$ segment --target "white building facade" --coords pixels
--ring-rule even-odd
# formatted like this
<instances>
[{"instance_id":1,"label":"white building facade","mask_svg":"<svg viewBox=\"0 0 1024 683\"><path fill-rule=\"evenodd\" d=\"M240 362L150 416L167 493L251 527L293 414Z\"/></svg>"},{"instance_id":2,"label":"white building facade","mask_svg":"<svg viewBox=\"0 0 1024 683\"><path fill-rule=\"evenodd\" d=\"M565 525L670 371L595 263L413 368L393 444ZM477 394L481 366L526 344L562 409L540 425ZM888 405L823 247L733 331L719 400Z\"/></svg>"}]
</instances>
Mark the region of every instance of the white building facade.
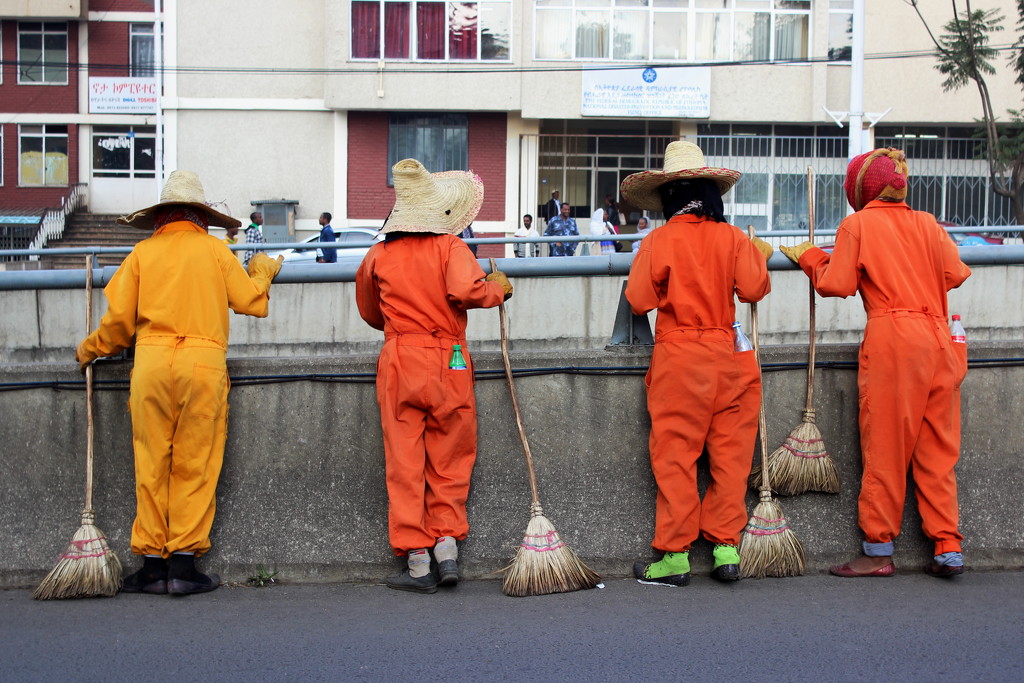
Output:
<instances>
[{"instance_id":1,"label":"white building facade","mask_svg":"<svg viewBox=\"0 0 1024 683\"><path fill-rule=\"evenodd\" d=\"M847 211L840 186L850 145L846 123L851 104L852 0L479 0L473 3L408 0L343 0L282 3L264 0L199 3L166 0L161 4L164 36L161 111L164 170L197 169L210 195L243 220L254 202L269 198L296 201L296 231L314 230L321 211L333 213L335 226L380 226L394 202L388 170L395 160L414 155L432 170L471 168L485 179L486 201L474 228L479 235L512 233L525 213L538 214L555 188L577 217L588 216L628 173L661 166L661 152L669 141L685 136L703 146L710 164L736 168L746 175L726 199L729 219L765 231L806 227L806 168L815 168L818 227L833 228ZM908 4L891 0L865 0L863 112L869 145L905 148L914 178L909 202L952 223L1001 225L1013 222L1008 203L991 193L979 141L971 137L982 108L974 87L944 94L927 30ZM997 113L1020 107L1022 94L1002 56L989 84ZM947 3L921 3L933 32L951 18ZM1005 0L981 0L974 8L1000 7L1012 27L1016 4ZM640 212L624 206L631 225Z\"/></svg>"}]
</instances>

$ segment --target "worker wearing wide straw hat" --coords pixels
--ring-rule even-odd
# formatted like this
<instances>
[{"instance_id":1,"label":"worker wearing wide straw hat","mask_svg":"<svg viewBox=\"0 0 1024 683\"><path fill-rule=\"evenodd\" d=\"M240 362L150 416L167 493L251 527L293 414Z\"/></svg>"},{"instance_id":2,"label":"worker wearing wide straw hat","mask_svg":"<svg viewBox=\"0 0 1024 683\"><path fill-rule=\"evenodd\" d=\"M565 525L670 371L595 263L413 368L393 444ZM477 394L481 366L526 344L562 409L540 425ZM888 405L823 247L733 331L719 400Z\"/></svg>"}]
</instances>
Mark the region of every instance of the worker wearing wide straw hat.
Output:
<instances>
[{"instance_id":1,"label":"worker wearing wide straw hat","mask_svg":"<svg viewBox=\"0 0 1024 683\"><path fill-rule=\"evenodd\" d=\"M858 504L859 524L865 536L861 558L830 568L833 574L846 577L894 575L893 542L901 527L908 469L912 468L923 529L934 544L934 557L924 570L933 576L950 577L963 572L955 468L960 454L960 385L967 371L966 343L952 343L947 323L948 313L947 292L963 283L970 274L951 238L931 214L912 210L905 202L909 171L903 151L887 147L857 156L849 163L844 189L855 212L840 224L832 256L808 242L782 250L810 277L819 295L846 297L860 292L868 318L861 347L858 376L863 477Z\"/></svg>"},{"instance_id":2,"label":"worker wearing wide straw hat","mask_svg":"<svg viewBox=\"0 0 1024 683\"><path fill-rule=\"evenodd\" d=\"M625 293L636 315L658 309L655 344L647 377L648 407L652 423L649 443L651 464L658 487L655 535L651 545L664 555L655 563L636 562L633 573L640 582L683 587L690 579L689 550L700 533L715 546L712 577L725 582L739 579L737 548L746 519L745 497L757 428L761 385L754 353L734 351L735 292L744 303L761 300L771 289L766 263L773 247L758 239L751 240L740 230L724 221L722 197L741 176L737 171L707 166L701 149L690 142L674 141L666 147L663 170L632 174L621 182L621 195L636 208L663 211L668 223L644 238L633 262ZM705 448L709 454L711 481L702 502L697 491L696 462Z\"/></svg>"},{"instance_id":3,"label":"worker wearing wide straw hat","mask_svg":"<svg viewBox=\"0 0 1024 683\"><path fill-rule=\"evenodd\" d=\"M407 557L407 570L386 580L390 588L430 593L459 581L456 541L466 538L469 528L465 508L476 455L477 435L473 366L465 341L468 309L494 307L512 295L512 286L500 271L486 276L468 247L457 235L475 219L483 200L483 182L473 172L453 171L431 174L416 160L406 158L392 167L397 202L382 229L386 240L370 249L356 274L356 297L360 314L368 324L386 333L377 368L377 393L383 433L389 503L389 541L396 555ZM437 564L436 572L431 566L430 547Z\"/></svg>"},{"instance_id":4,"label":"worker wearing wide straw hat","mask_svg":"<svg viewBox=\"0 0 1024 683\"><path fill-rule=\"evenodd\" d=\"M207 206L202 185L194 172L176 171L169 175L158 203L117 220L122 224L155 232L134 247L104 290L109 306L97 329L78 345L76 356L83 368L95 358L109 356L129 347L135 338L135 355L129 397L135 458L137 508L132 533L132 552L144 556L142 568L124 579L123 592L182 595L210 591L219 585L219 577L200 573L194 560L211 548L209 535L215 513L215 491L221 467L226 438L228 380L225 361L229 330L228 310L264 318L268 313L269 289L281 263L261 253L249 263L248 274L222 240L208 234L208 226L235 227L240 222Z\"/></svg>"}]
</instances>

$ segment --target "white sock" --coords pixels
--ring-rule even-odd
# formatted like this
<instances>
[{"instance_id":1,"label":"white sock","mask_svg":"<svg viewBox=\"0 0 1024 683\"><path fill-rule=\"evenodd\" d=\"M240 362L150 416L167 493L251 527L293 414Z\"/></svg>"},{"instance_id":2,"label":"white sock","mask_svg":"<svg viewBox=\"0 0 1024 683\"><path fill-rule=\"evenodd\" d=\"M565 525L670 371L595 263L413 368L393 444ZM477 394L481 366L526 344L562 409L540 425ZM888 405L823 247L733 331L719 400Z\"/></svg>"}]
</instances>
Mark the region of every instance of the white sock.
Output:
<instances>
[{"instance_id":1,"label":"white sock","mask_svg":"<svg viewBox=\"0 0 1024 683\"><path fill-rule=\"evenodd\" d=\"M428 575L430 568L430 556L426 548L409 550L407 562L410 575L413 578L418 578Z\"/></svg>"},{"instance_id":2,"label":"white sock","mask_svg":"<svg viewBox=\"0 0 1024 683\"><path fill-rule=\"evenodd\" d=\"M456 541L453 537L448 536L438 538L434 548L434 558L439 563L448 560L458 560L458 549Z\"/></svg>"}]
</instances>

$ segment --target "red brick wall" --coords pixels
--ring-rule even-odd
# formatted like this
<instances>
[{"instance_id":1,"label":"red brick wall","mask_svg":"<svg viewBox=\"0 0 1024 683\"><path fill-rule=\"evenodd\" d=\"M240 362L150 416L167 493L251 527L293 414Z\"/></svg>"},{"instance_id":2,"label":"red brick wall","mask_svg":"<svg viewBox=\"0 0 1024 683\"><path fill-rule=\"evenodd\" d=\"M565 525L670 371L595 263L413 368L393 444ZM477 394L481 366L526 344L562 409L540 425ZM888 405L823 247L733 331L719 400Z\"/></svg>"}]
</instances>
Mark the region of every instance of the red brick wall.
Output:
<instances>
[{"instance_id":1,"label":"red brick wall","mask_svg":"<svg viewBox=\"0 0 1024 683\"><path fill-rule=\"evenodd\" d=\"M78 97L77 93L79 73L74 69L69 70L67 85L18 85L16 63L18 52L18 34L16 21L2 21L3 62L11 62L3 66L3 81L0 85L0 112L25 112L74 113L78 111ZM70 62L77 62L78 56L77 44L78 30L76 22L68 22L68 49Z\"/></svg>"},{"instance_id":2,"label":"red brick wall","mask_svg":"<svg viewBox=\"0 0 1024 683\"><path fill-rule=\"evenodd\" d=\"M153 0L146 1L144 0L89 0L89 10L94 12L107 11L154 12L154 4Z\"/></svg>"},{"instance_id":3,"label":"red brick wall","mask_svg":"<svg viewBox=\"0 0 1024 683\"><path fill-rule=\"evenodd\" d=\"M469 114L469 168L482 178L485 188L484 202L477 219L483 221L499 221L505 218L505 200L506 152L507 133L506 114L502 113Z\"/></svg>"},{"instance_id":4,"label":"red brick wall","mask_svg":"<svg viewBox=\"0 0 1024 683\"><path fill-rule=\"evenodd\" d=\"M129 24L124 22L91 22L88 27L90 76L99 77L129 77L130 48L129 43Z\"/></svg>"},{"instance_id":5,"label":"red brick wall","mask_svg":"<svg viewBox=\"0 0 1024 683\"><path fill-rule=\"evenodd\" d=\"M348 112L348 214L349 219L367 220L369 224L380 224L387 216L395 201L394 189L387 186L387 151L388 117L387 113L371 112Z\"/></svg>"},{"instance_id":6,"label":"red brick wall","mask_svg":"<svg viewBox=\"0 0 1024 683\"><path fill-rule=\"evenodd\" d=\"M348 217L355 220L382 221L387 215L394 203L394 190L387 185L388 114L381 112L348 112ZM506 115L502 113L490 114L469 114L469 168L482 177L485 187L484 202L477 220L493 221L505 219L506 135Z\"/></svg>"},{"instance_id":7,"label":"red brick wall","mask_svg":"<svg viewBox=\"0 0 1024 683\"><path fill-rule=\"evenodd\" d=\"M0 187L0 206L13 209L36 208L55 208L60 206L61 200L68 191L68 187L18 187L19 177L18 159L19 155L18 128L17 124L3 124L3 183ZM69 184L78 183L79 173L78 144L78 126L69 124L68 129L69 170Z\"/></svg>"}]
</instances>

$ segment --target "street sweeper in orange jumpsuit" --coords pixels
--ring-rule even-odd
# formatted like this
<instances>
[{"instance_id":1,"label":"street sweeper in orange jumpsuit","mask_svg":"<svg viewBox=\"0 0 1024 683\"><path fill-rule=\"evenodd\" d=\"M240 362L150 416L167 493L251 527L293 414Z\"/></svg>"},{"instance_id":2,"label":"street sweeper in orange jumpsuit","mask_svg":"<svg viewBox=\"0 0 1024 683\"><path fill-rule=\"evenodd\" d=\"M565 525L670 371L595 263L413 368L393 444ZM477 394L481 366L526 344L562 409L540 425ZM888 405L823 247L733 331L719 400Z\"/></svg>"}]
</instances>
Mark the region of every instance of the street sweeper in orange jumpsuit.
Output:
<instances>
[{"instance_id":1,"label":"street sweeper in orange jumpsuit","mask_svg":"<svg viewBox=\"0 0 1024 683\"><path fill-rule=\"evenodd\" d=\"M858 520L865 537L862 557L830 569L833 574L846 577L893 576L893 543L901 528L908 470L912 470L923 529L934 545L934 557L924 568L930 576L949 577L963 572L955 471L960 445L960 386L967 369L966 344L953 342L949 333L947 292L965 282L971 271L961 261L955 243L930 213L912 210L906 203L908 170L904 152L889 147L859 155L849 163L844 189L855 212L841 223L831 255L807 242L783 250L811 279L819 295L845 297L860 293L868 318L859 357L859 416L863 469Z\"/></svg>"},{"instance_id":2,"label":"street sweeper in orange jumpsuit","mask_svg":"<svg viewBox=\"0 0 1024 683\"><path fill-rule=\"evenodd\" d=\"M131 378L129 402L133 429L137 507L132 533L132 552L144 556L142 568L125 578L123 592L180 595L211 591L219 585L219 577L198 572L194 559L208 551L216 504L215 493L225 448L229 384L225 362L229 331L228 310L259 317L267 316L270 285L281 264L261 253L251 260L247 272L222 241L208 234L208 226L235 227L240 222L207 206L204 191L196 173L176 170L168 177L159 203L118 219L120 223L155 232L133 248L104 290L109 306L98 328L79 344L76 356L83 369L96 358L113 355L135 343L134 367Z\"/></svg>"},{"instance_id":3,"label":"street sweeper in orange jumpsuit","mask_svg":"<svg viewBox=\"0 0 1024 683\"><path fill-rule=\"evenodd\" d=\"M702 150L691 142L675 141L666 148L664 170L632 174L621 183L622 197L638 208L663 212L668 222L643 240L634 260L625 293L636 315L658 309L655 344L647 377L648 407L652 423L649 444L652 469L658 486L654 548L664 554L660 562L634 564L634 574L641 583L681 586L689 582L689 550L700 534L714 545L712 577L723 582L739 579L738 543L747 519L745 498L757 431L761 386L758 366L753 351L736 351L733 328L736 296L743 302L758 302L771 291L766 261L774 249L724 221L722 196L741 176L734 170L706 166ZM702 502L697 491L696 462L706 448L712 478Z\"/></svg>"},{"instance_id":4,"label":"street sweeper in orange jumpsuit","mask_svg":"<svg viewBox=\"0 0 1024 683\"><path fill-rule=\"evenodd\" d=\"M393 589L432 593L440 586L458 583L457 542L465 539L469 530L466 507L477 444L477 422L472 359L466 346L467 309L495 307L512 295L512 287L500 270L486 276L467 245L458 236L475 218L483 201L483 182L473 172L453 171L430 174L417 160L405 159L392 167L397 202L382 229L386 240L370 249L356 274L356 296L360 314L367 323L386 334L378 361L376 386L383 433L389 506L389 540L395 555L407 557L407 569L385 581ZM432 547L436 568L430 563Z\"/></svg>"}]
</instances>

